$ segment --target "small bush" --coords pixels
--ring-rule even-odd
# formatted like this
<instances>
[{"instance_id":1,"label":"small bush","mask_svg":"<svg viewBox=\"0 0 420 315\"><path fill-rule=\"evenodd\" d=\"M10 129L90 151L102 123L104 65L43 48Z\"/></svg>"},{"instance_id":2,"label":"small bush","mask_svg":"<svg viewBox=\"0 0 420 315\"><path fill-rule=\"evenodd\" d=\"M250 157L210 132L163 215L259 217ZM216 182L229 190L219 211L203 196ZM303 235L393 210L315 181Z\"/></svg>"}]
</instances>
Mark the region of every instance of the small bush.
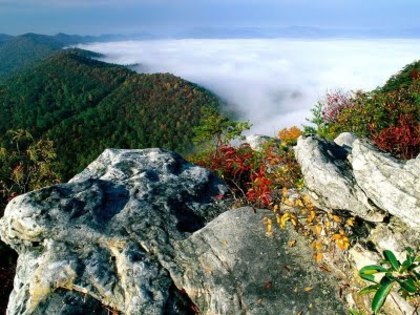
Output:
<instances>
[{"instance_id":1,"label":"small bush","mask_svg":"<svg viewBox=\"0 0 420 315\"><path fill-rule=\"evenodd\" d=\"M285 128L279 131L278 135L279 139L285 143L287 145L295 145L297 141L298 138L303 134L302 130L295 126L293 126L289 128Z\"/></svg>"}]
</instances>

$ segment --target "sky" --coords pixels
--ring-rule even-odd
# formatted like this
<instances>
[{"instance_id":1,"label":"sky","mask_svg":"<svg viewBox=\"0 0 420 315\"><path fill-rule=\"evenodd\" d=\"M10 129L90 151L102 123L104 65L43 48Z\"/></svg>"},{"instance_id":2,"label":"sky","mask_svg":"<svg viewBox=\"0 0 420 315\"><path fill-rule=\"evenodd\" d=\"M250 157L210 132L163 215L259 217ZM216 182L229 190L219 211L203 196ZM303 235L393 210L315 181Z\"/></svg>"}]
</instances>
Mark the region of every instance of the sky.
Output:
<instances>
[{"instance_id":1,"label":"sky","mask_svg":"<svg viewBox=\"0 0 420 315\"><path fill-rule=\"evenodd\" d=\"M384 84L389 77L399 71L407 64L419 59L420 39L375 39L340 39L317 40L299 39L174 39L101 43L93 43L79 47L102 53L105 61L120 64L140 64L133 69L142 73L168 72L199 84L212 91L224 100L230 110L239 115L241 120L248 120L254 125L250 133L264 134L272 136L282 128L297 125L308 124L306 118L311 116L310 109L330 91L371 90Z\"/></svg>"},{"instance_id":2,"label":"sky","mask_svg":"<svg viewBox=\"0 0 420 315\"><path fill-rule=\"evenodd\" d=\"M95 35L107 33L120 33L124 34L146 32L171 33L197 27L270 27L305 26L325 28L352 29L420 29L420 1L416 0L253 0L61 0L0 0L0 33L15 35L30 32L53 34L60 32Z\"/></svg>"}]
</instances>

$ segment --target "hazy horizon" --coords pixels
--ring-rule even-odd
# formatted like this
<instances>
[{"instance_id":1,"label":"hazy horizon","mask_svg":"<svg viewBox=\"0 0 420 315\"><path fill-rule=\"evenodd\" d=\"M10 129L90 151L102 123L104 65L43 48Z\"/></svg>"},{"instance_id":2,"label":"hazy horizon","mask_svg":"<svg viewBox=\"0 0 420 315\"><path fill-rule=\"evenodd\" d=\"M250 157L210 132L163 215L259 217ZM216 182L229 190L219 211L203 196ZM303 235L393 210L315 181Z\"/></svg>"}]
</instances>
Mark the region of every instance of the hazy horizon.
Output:
<instances>
[{"instance_id":1,"label":"hazy horizon","mask_svg":"<svg viewBox=\"0 0 420 315\"><path fill-rule=\"evenodd\" d=\"M419 21L420 3L416 0L385 1L379 0L259 0L177 0L92 0L88 1L76 0L0 0L0 32L13 35L31 32L46 34L54 34L60 32L85 35L114 34L129 34L145 32L171 34L195 28L218 27L222 28L261 27L269 28L297 26L311 27L324 29L379 30L388 31L414 29L419 33Z\"/></svg>"},{"instance_id":2,"label":"hazy horizon","mask_svg":"<svg viewBox=\"0 0 420 315\"><path fill-rule=\"evenodd\" d=\"M252 132L272 135L281 128L305 123L305 118L310 117L310 108L330 90L338 89L349 90L370 90L385 83L387 79L407 64L417 59L420 48L420 40L326 40L270 39L186 39L182 40L162 40L97 43L79 46L79 47L104 54L104 61L125 65L140 63L135 69L140 72L169 72L207 88L227 102L229 107L239 113L241 119L250 120L254 125Z\"/></svg>"}]
</instances>

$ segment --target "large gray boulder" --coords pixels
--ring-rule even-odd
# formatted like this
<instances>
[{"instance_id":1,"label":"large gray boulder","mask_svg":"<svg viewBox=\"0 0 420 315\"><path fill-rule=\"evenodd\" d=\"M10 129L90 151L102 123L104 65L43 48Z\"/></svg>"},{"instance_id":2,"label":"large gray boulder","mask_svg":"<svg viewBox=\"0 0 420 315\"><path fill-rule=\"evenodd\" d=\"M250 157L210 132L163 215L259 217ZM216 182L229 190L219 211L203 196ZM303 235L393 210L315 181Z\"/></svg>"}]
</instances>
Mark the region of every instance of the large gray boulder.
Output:
<instances>
[{"instance_id":1,"label":"large gray boulder","mask_svg":"<svg viewBox=\"0 0 420 315\"><path fill-rule=\"evenodd\" d=\"M310 250L304 238L300 237L299 246L290 249L287 243L288 238L299 238L293 231L276 231L270 239L266 237L262 218L271 216L272 212L245 208L220 214L227 209L224 201L227 189L222 182L205 169L189 164L176 154L158 149L141 150L107 150L93 163L68 183L50 187L19 196L10 202L0 223L0 237L19 252L17 271L8 307L8 314L106 314L115 311L125 314L240 314L293 314L297 313L346 314L335 292L334 281L330 276L321 273L312 259Z\"/></svg>"},{"instance_id":2,"label":"large gray boulder","mask_svg":"<svg viewBox=\"0 0 420 315\"><path fill-rule=\"evenodd\" d=\"M175 287L168 272L158 260L170 260L174 254L173 243L186 238L204 225L223 210L216 205L215 198L224 195L226 191L224 184L207 170L190 164L174 153L158 149L142 150L107 150L84 171L73 179L70 183L58 185L32 192L18 197L9 203L0 222L0 235L3 240L17 250L20 255L13 289L8 306L8 314L46 314L58 307L56 303L72 300L75 308L86 309L85 314L114 309L127 314L186 314L192 302ZM64 309L56 314L78 314L74 311L66 313ZM100 303L93 303L92 298Z\"/></svg>"},{"instance_id":3,"label":"large gray boulder","mask_svg":"<svg viewBox=\"0 0 420 315\"><path fill-rule=\"evenodd\" d=\"M356 139L352 133L345 133L332 142L315 137L303 137L299 138L295 151L297 159L302 169L306 187L318 207L328 210L347 210L368 221L379 222L383 220L385 214L395 216L414 229L420 229L420 159L414 159L407 161L400 161L381 151L365 139Z\"/></svg>"},{"instance_id":4,"label":"large gray boulder","mask_svg":"<svg viewBox=\"0 0 420 315\"><path fill-rule=\"evenodd\" d=\"M343 210L350 211L367 220L374 222L379 222L383 220L384 214L370 202L368 198L358 184L354 176L348 156L349 154L348 150L335 143L316 137L305 137L301 136L298 140L297 144L294 149L297 160L301 167L301 170L304 177L305 185L316 206L328 210Z\"/></svg>"}]
</instances>

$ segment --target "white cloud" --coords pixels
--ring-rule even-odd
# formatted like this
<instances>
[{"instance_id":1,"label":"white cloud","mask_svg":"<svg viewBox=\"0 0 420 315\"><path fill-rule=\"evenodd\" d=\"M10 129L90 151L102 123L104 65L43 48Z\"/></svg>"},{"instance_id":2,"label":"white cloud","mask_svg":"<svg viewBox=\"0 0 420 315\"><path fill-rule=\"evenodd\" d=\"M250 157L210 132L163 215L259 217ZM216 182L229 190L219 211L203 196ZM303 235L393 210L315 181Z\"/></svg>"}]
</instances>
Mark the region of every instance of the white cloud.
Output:
<instances>
[{"instance_id":1,"label":"white cloud","mask_svg":"<svg viewBox=\"0 0 420 315\"><path fill-rule=\"evenodd\" d=\"M329 90L338 88L347 89L372 89L384 83L390 76L398 71L405 65L419 58L420 40L323 40L315 41L272 39L238 40L189 40L173 40L139 41L107 43L95 43L81 47L103 53L106 61L122 64L141 63L140 71L151 72L169 72L199 84L213 91L227 101L231 107L240 112L243 119L249 119L254 125L252 132L272 135L281 128L295 124L299 125L305 122L305 117L310 117L310 107Z\"/></svg>"}]
</instances>

